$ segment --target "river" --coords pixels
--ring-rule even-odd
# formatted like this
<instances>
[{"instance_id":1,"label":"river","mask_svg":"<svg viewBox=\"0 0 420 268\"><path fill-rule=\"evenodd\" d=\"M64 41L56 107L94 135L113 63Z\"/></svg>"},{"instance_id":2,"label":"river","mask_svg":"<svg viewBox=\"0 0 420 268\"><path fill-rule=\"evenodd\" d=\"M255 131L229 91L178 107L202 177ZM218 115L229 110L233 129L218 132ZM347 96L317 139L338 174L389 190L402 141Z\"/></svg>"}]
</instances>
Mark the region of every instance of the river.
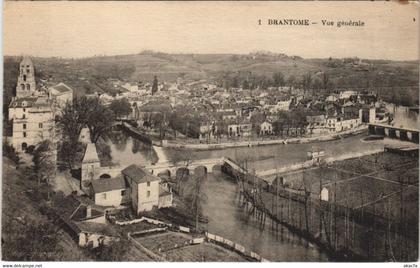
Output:
<instances>
[{"instance_id":1,"label":"river","mask_svg":"<svg viewBox=\"0 0 420 268\"><path fill-rule=\"evenodd\" d=\"M255 219L246 215L237 203L237 186L223 174L216 176L208 173L205 188L208 199L203 208L205 215L209 218L208 231L225 237L261 254L264 258L274 261L327 261L328 257L315 247L284 229L282 235L271 230L268 226L262 231ZM345 153L357 153L383 147L385 141L376 141L366 142L362 140L368 134L362 134L351 137L330 141L301 144L276 145L252 147L231 148L201 151L184 149L180 151L191 159L199 159L225 157L229 157L239 162L246 162L249 168L257 170L271 169L306 160L307 151L317 149L325 151L327 157L335 156ZM140 165L146 162L157 160L156 154L152 147L146 146L137 140L121 132L117 133L117 138L109 141L113 161L125 166L135 163ZM418 117L403 107L397 107L389 111L394 114L394 124L418 128ZM164 161L170 161L180 153L179 149L165 148L160 148L157 155L164 156Z\"/></svg>"},{"instance_id":2,"label":"river","mask_svg":"<svg viewBox=\"0 0 420 268\"><path fill-rule=\"evenodd\" d=\"M208 232L222 236L237 243L244 245L246 248L256 252L265 258L271 261L327 261L328 259L326 255L319 251L317 247L310 244L279 225L277 233L271 227L271 223L267 217L265 228L263 230L255 218L247 214L238 204L238 196L236 184L223 174L218 176L212 174L208 174L204 187L208 200L203 206L203 213L208 217L209 221L207 228Z\"/></svg>"},{"instance_id":3,"label":"river","mask_svg":"<svg viewBox=\"0 0 420 268\"><path fill-rule=\"evenodd\" d=\"M392 122L394 126L415 129L419 129L420 121L420 120L418 112L411 110L407 107L394 105L395 104L387 104L386 107L388 111L392 114L394 118Z\"/></svg>"}]
</instances>

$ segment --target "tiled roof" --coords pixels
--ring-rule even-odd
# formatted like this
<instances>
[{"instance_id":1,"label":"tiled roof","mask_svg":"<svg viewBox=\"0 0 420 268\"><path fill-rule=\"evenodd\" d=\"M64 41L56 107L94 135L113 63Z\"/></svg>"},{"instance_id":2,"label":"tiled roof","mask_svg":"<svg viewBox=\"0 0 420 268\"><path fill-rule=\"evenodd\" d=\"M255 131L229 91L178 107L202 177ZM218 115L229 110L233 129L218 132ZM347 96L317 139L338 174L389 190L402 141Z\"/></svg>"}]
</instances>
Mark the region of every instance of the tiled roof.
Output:
<instances>
[{"instance_id":1,"label":"tiled roof","mask_svg":"<svg viewBox=\"0 0 420 268\"><path fill-rule=\"evenodd\" d=\"M81 202L73 195L69 195L61 200L54 202L54 208L57 212L58 214L64 218L70 219L72 215L81 204Z\"/></svg>"},{"instance_id":2,"label":"tiled roof","mask_svg":"<svg viewBox=\"0 0 420 268\"><path fill-rule=\"evenodd\" d=\"M119 228L108 224L95 223L87 222L77 222L79 223L75 223L82 232L92 233L110 236L115 237L119 237L118 231L113 228Z\"/></svg>"},{"instance_id":3,"label":"tiled roof","mask_svg":"<svg viewBox=\"0 0 420 268\"><path fill-rule=\"evenodd\" d=\"M115 190L119 190L124 189L126 188L126 184L124 178L120 177L119 178L101 179L97 180L93 180L92 183L93 192L96 193L100 193L107 192Z\"/></svg>"},{"instance_id":4,"label":"tiled roof","mask_svg":"<svg viewBox=\"0 0 420 268\"><path fill-rule=\"evenodd\" d=\"M137 165L133 164L121 171L121 173L133 179L137 184L142 183L144 183L154 181L158 181L161 179L157 177L156 177Z\"/></svg>"},{"instance_id":5,"label":"tiled roof","mask_svg":"<svg viewBox=\"0 0 420 268\"><path fill-rule=\"evenodd\" d=\"M73 91L70 87L65 84L61 82L61 83L58 84L50 88L51 89L57 90L58 92L63 93L67 92L71 92Z\"/></svg>"},{"instance_id":6,"label":"tiled roof","mask_svg":"<svg viewBox=\"0 0 420 268\"><path fill-rule=\"evenodd\" d=\"M104 212L100 210L93 208L91 208L91 216L89 217L87 217L87 206L85 205L81 205L74 213L71 219L71 220L78 221L82 221L90 219L92 219L100 217L104 215Z\"/></svg>"},{"instance_id":7,"label":"tiled roof","mask_svg":"<svg viewBox=\"0 0 420 268\"><path fill-rule=\"evenodd\" d=\"M32 60L28 57L25 56L21 62L20 65L31 65L29 66L33 65Z\"/></svg>"}]
</instances>

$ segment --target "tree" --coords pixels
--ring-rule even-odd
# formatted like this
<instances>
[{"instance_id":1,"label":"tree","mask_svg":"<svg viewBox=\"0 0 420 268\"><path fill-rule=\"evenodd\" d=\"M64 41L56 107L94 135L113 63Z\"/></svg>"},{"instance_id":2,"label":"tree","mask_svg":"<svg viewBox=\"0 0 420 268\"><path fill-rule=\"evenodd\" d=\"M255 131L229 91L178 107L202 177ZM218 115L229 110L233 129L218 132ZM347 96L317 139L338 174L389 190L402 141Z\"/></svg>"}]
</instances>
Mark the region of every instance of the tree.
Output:
<instances>
[{"instance_id":1,"label":"tree","mask_svg":"<svg viewBox=\"0 0 420 268\"><path fill-rule=\"evenodd\" d=\"M34 170L38 181L38 186L42 183L49 185L50 179L54 176L55 172L56 164L55 157L55 149L52 147L54 146L50 140L44 140L36 147L33 153Z\"/></svg>"},{"instance_id":2,"label":"tree","mask_svg":"<svg viewBox=\"0 0 420 268\"><path fill-rule=\"evenodd\" d=\"M329 76L325 71L322 76L322 87L325 91L329 92L330 85L330 81Z\"/></svg>"},{"instance_id":3,"label":"tree","mask_svg":"<svg viewBox=\"0 0 420 268\"><path fill-rule=\"evenodd\" d=\"M114 113L109 109L100 103L99 98L93 98L95 99L90 99L89 103L90 109L87 120L86 124L89 130L90 134L91 142L96 143L98 139L106 133L111 127L113 121L115 117Z\"/></svg>"},{"instance_id":4,"label":"tree","mask_svg":"<svg viewBox=\"0 0 420 268\"><path fill-rule=\"evenodd\" d=\"M206 173L204 167L198 167L192 178L193 180L191 184L190 185L190 190L189 195L187 199L190 203L191 204L192 212L195 217L195 222L196 220L195 227L197 231L198 229L198 224L199 216L202 215L202 205L207 201L207 197L203 190L202 192L202 187L205 181L206 175Z\"/></svg>"},{"instance_id":5,"label":"tree","mask_svg":"<svg viewBox=\"0 0 420 268\"><path fill-rule=\"evenodd\" d=\"M152 88L152 95L154 95L158 90L158 80L156 74L154 77Z\"/></svg>"},{"instance_id":6,"label":"tree","mask_svg":"<svg viewBox=\"0 0 420 268\"><path fill-rule=\"evenodd\" d=\"M310 88L312 84L312 75L308 72L307 74L303 75L302 80L302 84L303 88L305 91L306 92L309 88L310 90Z\"/></svg>"},{"instance_id":7,"label":"tree","mask_svg":"<svg viewBox=\"0 0 420 268\"><path fill-rule=\"evenodd\" d=\"M259 112L255 113L253 113L250 120L253 126L253 129L255 129L257 133L258 135L260 131L260 128L261 124L265 121L266 117L263 113Z\"/></svg>"},{"instance_id":8,"label":"tree","mask_svg":"<svg viewBox=\"0 0 420 268\"><path fill-rule=\"evenodd\" d=\"M123 118L127 116L131 113L131 106L127 99L125 98L121 99L114 100L112 101L109 107L109 109L111 109L116 117L117 118Z\"/></svg>"},{"instance_id":9,"label":"tree","mask_svg":"<svg viewBox=\"0 0 420 268\"><path fill-rule=\"evenodd\" d=\"M285 80L284 76L281 72L277 72L273 74L273 86L276 87L283 87L285 84Z\"/></svg>"},{"instance_id":10,"label":"tree","mask_svg":"<svg viewBox=\"0 0 420 268\"><path fill-rule=\"evenodd\" d=\"M58 126L60 127L62 131L64 136L69 140L71 144L75 144L78 140L81 132L84 127L85 127L88 120L89 114L91 108L89 99L85 97L73 99L73 102L67 102L61 112L57 119Z\"/></svg>"},{"instance_id":11,"label":"tree","mask_svg":"<svg viewBox=\"0 0 420 268\"><path fill-rule=\"evenodd\" d=\"M90 112L90 101L87 97L75 98L72 102L67 102L62 110L60 114L57 118L57 124L61 130L63 137L63 141L61 145L61 151L63 156L70 168L72 168L79 146L79 137L82 129L86 126Z\"/></svg>"},{"instance_id":12,"label":"tree","mask_svg":"<svg viewBox=\"0 0 420 268\"><path fill-rule=\"evenodd\" d=\"M294 88L295 86L296 81L296 77L294 75L290 75L288 78L287 83L289 87Z\"/></svg>"},{"instance_id":13,"label":"tree","mask_svg":"<svg viewBox=\"0 0 420 268\"><path fill-rule=\"evenodd\" d=\"M7 157L10 159L17 165L19 164L20 158L15 150L15 148L4 141L3 144L3 150L2 152L3 156Z\"/></svg>"}]
</instances>

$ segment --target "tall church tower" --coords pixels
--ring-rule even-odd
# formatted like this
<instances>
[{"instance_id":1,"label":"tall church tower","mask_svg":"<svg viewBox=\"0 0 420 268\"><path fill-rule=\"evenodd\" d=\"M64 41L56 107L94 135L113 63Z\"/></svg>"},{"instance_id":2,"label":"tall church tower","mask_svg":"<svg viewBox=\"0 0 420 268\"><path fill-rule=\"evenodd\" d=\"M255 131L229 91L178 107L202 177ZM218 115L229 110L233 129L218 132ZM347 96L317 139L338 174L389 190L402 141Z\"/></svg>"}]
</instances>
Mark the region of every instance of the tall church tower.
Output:
<instances>
[{"instance_id":1,"label":"tall church tower","mask_svg":"<svg viewBox=\"0 0 420 268\"><path fill-rule=\"evenodd\" d=\"M20 68L19 73L16 90L16 97L18 98L25 97L33 95L36 90L36 86L34 68L33 64L30 58L26 57L25 56L20 64Z\"/></svg>"}]
</instances>

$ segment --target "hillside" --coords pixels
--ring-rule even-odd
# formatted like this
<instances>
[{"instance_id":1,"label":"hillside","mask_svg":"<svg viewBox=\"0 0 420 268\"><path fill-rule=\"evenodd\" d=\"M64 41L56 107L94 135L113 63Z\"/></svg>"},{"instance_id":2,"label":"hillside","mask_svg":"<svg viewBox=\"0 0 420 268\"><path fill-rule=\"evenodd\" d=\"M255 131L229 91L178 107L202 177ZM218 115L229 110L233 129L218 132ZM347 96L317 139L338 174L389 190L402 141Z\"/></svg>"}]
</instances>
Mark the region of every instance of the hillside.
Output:
<instances>
[{"instance_id":1,"label":"hillside","mask_svg":"<svg viewBox=\"0 0 420 268\"><path fill-rule=\"evenodd\" d=\"M38 80L42 79L51 82L65 82L74 88L78 94L114 91L106 79L113 78L128 81L136 81L151 82L154 75L158 76L159 81L172 82L178 77L182 77L188 80L209 79L221 85L226 77L238 76L247 77L251 75L271 79L274 73L281 72L287 78L294 76L296 81L300 82L304 74L311 73L314 81L320 80L323 73L328 74L330 81L338 88L386 88L380 93L386 94L409 95L418 100L418 79L419 67L417 61L363 60L362 64L358 64L358 59L305 59L295 56L288 56L283 54L263 53L256 53L243 55L225 54L170 54L148 51L137 54L114 56L102 56L80 59L44 58L33 58ZM6 98L11 93L16 82L18 57L10 57L6 56L4 73ZM389 87L397 87L396 91L390 92Z\"/></svg>"}]
</instances>

